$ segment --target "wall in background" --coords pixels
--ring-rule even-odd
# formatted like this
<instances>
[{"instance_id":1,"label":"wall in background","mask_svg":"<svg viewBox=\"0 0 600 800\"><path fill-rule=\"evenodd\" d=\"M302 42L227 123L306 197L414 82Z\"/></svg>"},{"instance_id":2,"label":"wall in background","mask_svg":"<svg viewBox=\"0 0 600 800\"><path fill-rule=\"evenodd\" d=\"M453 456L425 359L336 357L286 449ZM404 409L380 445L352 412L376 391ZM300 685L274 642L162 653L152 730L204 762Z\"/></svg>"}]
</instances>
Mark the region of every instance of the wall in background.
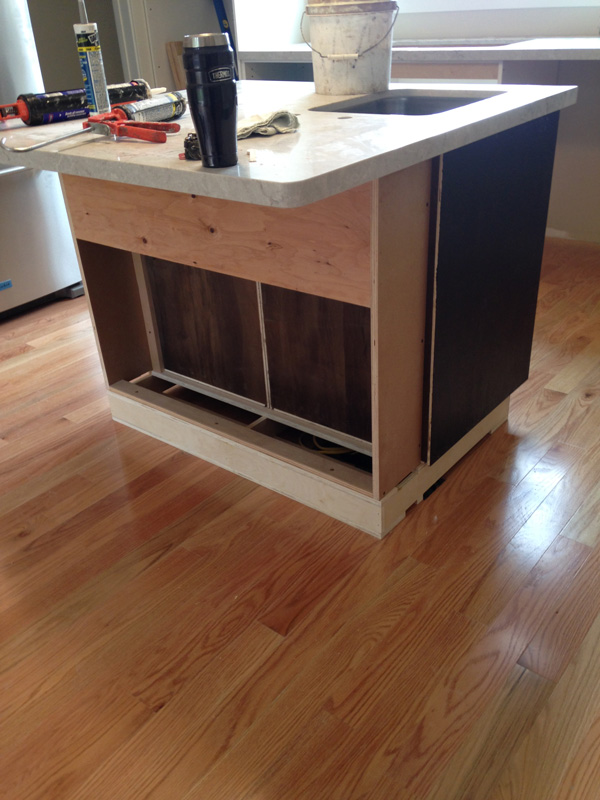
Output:
<instances>
[{"instance_id":1,"label":"wall in background","mask_svg":"<svg viewBox=\"0 0 600 800\"><path fill-rule=\"evenodd\" d=\"M73 25L79 21L79 12L76 0L27 0L43 78L46 91L62 90L80 87L83 83L77 54ZM108 83L115 83L123 81L123 73L112 4L103 0L85 0L89 20L98 24L106 75Z\"/></svg>"},{"instance_id":2,"label":"wall in background","mask_svg":"<svg viewBox=\"0 0 600 800\"><path fill-rule=\"evenodd\" d=\"M177 88L169 65L166 47L168 42L181 41L185 35L206 32L218 32L220 28L212 0L112 0L125 78L142 77L153 86L164 86L170 90ZM233 0L223 0L231 27L235 34L235 16L233 12Z\"/></svg>"},{"instance_id":3,"label":"wall in background","mask_svg":"<svg viewBox=\"0 0 600 800\"><path fill-rule=\"evenodd\" d=\"M600 34L600 2L596 0L398 0L400 11L394 30L394 40L414 39L426 41L444 39L463 41L467 39L517 39L552 36L596 36ZM240 50L271 47L275 48L301 42L300 22L307 0L234 0ZM308 35L308 23L305 19L305 29Z\"/></svg>"},{"instance_id":4,"label":"wall in background","mask_svg":"<svg viewBox=\"0 0 600 800\"><path fill-rule=\"evenodd\" d=\"M542 9L546 11L550 9L578 9L587 8L600 9L600 3L596 0L396 0L401 13L463 11L468 12L473 11L520 10L527 9Z\"/></svg>"},{"instance_id":5,"label":"wall in background","mask_svg":"<svg viewBox=\"0 0 600 800\"><path fill-rule=\"evenodd\" d=\"M300 30L302 14L306 6L305 0L235 0L234 4L238 38L238 50L273 47L273 42L298 43L302 41ZM305 29L308 33L308 24L305 20Z\"/></svg>"},{"instance_id":6,"label":"wall in background","mask_svg":"<svg viewBox=\"0 0 600 800\"><path fill-rule=\"evenodd\" d=\"M432 13L400 13L394 29L394 40L414 39L423 40L449 39L454 40L502 38L513 38L517 39L556 36L598 36L600 32L600 6L593 7L506 9L463 11L451 11Z\"/></svg>"}]
</instances>

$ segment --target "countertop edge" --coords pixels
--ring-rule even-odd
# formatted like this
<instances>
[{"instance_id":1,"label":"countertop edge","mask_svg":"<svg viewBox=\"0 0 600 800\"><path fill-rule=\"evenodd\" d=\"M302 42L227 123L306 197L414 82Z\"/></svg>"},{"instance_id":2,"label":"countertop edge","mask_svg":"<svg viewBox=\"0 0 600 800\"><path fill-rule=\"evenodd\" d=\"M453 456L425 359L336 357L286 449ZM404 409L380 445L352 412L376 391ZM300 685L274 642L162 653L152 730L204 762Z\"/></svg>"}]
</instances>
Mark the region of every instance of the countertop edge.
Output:
<instances>
[{"instance_id":1,"label":"countertop edge","mask_svg":"<svg viewBox=\"0 0 600 800\"><path fill-rule=\"evenodd\" d=\"M66 140L58 150L42 149L23 154L0 152L0 166L18 166L177 192L272 207L293 208L310 204L409 167L465 145L544 115L559 111L575 102L577 87L530 87L541 96L524 104L505 108L479 119L476 112L468 112L443 125L439 122L414 122L403 143L396 147L387 142L410 126L397 123L387 131L387 139L378 152L369 152L369 141L378 142L377 125L385 126L386 120L377 115L375 121L361 119L362 135L344 140L343 135L352 136L334 119L328 114L328 135L339 136L339 149L345 141L357 147L354 139L360 140L362 150L353 162L349 156L344 163L312 167L309 161L304 172L300 168L286 180L277 164L284 165L287 159L301 161L309 157L311 140L319 146L317 114L306 109L301 113L314 115L307 122L306 139L298 154L299 140L287 139L298 134L273 137L282 141L244 140L239 148L257 148L258 157L276 155L279 160L272 168L269 164L254 173L252 164L239 165L247 174L232 172L238 168L208 171L192 162L175 161L172 147L166 164L134 161L119 156L118 143L105 141L95 146L90 141L81 147ZM429 126L432 132L410 136L411 130L426 131ZM315 95L309 94L303 101L309 107ZM134 151L122 145L126 155ZM330 151L325 147L321 159ZM248 161L245 149L242 156ZM321 102L329 98L318 97Z\"/></svg>"}]
</instances>

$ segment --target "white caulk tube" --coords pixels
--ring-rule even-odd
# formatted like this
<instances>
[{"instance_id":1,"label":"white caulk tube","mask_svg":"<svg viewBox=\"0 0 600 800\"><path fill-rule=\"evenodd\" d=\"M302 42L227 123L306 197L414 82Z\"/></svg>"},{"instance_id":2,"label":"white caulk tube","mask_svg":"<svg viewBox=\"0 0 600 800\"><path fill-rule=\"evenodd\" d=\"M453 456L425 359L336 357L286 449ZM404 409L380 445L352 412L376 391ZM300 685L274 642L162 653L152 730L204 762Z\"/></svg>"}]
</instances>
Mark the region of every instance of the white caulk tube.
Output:
<instances>
[{"instance_id":1,"label":"white caulk tube","mask_svg":"<svg viewBox=\"0 0 600 800\"><path fill-rule=\"evenodd\" d=\"M78 52L83 78L83 84L86 94L88 107L92 114L102 113L110 111L110 104L97 25L88 22L85 4L85 0L78 0L81 19L81 23L74 25L75 34Z\"/></svg>"}]
</instances>

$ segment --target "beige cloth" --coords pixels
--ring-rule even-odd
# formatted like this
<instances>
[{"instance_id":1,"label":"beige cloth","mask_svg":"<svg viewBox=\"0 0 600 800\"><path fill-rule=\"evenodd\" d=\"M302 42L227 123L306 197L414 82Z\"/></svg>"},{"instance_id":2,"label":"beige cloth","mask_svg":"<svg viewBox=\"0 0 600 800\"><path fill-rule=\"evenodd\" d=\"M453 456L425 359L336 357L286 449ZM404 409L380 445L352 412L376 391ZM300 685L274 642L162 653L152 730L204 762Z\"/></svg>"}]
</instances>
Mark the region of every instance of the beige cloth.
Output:
<instances>
[{"instance_id":1,"label":"beige cloth","mask_svg":"<svg viewBox=\"0 0 600 800\"><path fill-rule=\"evenodd\" d=\"M299 128L299 121L297 116L291 112L286 110L279 110L265 114L258 114L238 121L237 128L237 139L244 139L254 134L258 134L264 136L268 136L293 132Z\"/></svg>"}]
</instances>

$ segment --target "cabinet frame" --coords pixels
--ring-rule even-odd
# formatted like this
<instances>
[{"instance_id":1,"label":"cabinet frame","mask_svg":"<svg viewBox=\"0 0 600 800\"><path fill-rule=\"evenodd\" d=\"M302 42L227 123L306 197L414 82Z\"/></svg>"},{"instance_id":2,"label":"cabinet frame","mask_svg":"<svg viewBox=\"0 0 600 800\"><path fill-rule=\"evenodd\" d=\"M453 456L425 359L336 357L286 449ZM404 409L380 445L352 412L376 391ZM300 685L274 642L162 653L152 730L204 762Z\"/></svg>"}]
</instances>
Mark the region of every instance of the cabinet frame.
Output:
<instances>
[{"instance_id":1,"label":"cabinet frame","mask_svg":"<svg viewBox=\"0 0 600 800\"><path fill-rule=\"evenodd\" d=\"M66 175L62 179L74 235L78 241L84 278L114 419L291 497L378 537L390 531L421 496L472 446L506 419L509 401L504 401L432 466L421 461L421 440L430 219L431 162L427 161L322 201L296 209L275 209ZM249 424L219 410L198 406L178 398L176 383L156 374L160 361L147 294L139 289L140 256L145 254L365 306L371 310L372 473L301 448L272 434L273 423L258 416Z\"/></svg>"}]
</instances>

